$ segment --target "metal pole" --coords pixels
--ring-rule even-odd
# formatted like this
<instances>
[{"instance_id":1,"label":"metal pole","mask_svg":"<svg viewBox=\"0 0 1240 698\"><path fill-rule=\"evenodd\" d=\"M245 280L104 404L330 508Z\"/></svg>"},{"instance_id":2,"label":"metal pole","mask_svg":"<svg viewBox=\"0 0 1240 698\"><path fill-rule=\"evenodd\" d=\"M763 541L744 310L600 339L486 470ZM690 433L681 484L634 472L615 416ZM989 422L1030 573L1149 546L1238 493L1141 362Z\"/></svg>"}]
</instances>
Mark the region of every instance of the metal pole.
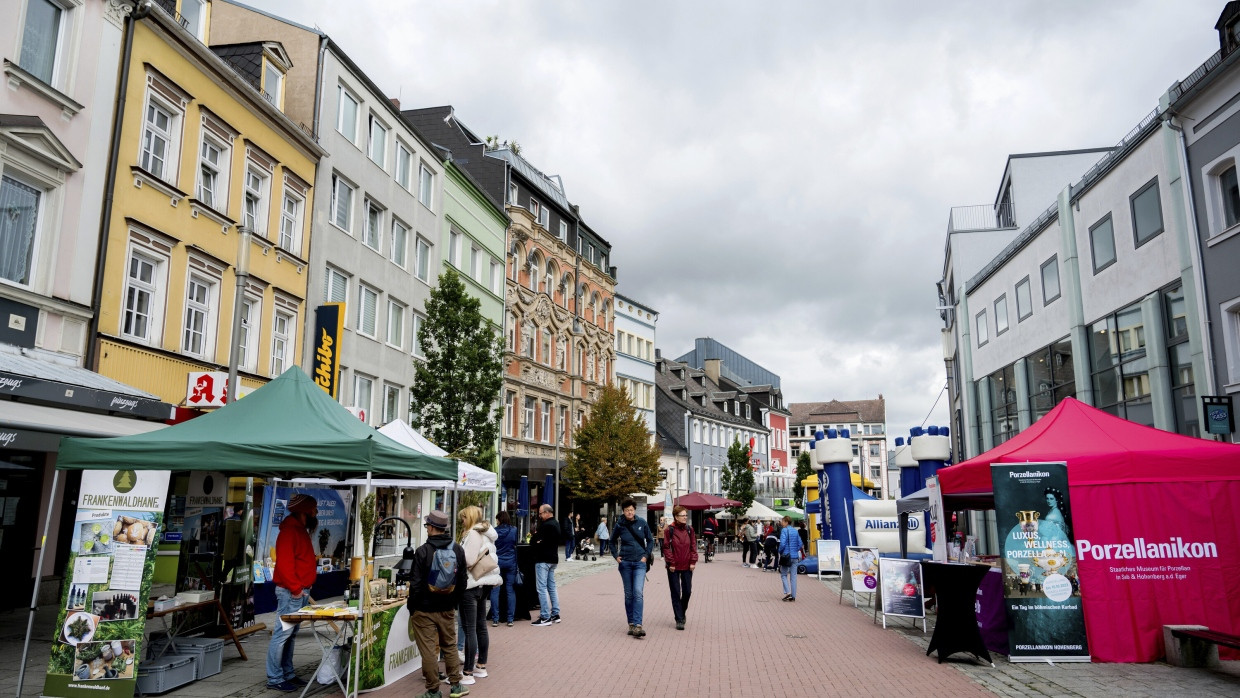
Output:
<instances>
[{"instance_id":1,"label":"metal pole","mask_svg":"<svg viewBox=\"0 0 1240 698\"><path fill-rule=\"evenodd\" d=\"M236 281L236 287L233 307L232 330L230 345L227 397L229 404L237 399L239 354L240 348L240 337L242 326L242 311L244 306L245 288L248 279L249 255L251 239L251 232L246 226L238 226L237 230L240 238L238 254L234 270Z\"/></svg>"},{"instance_id":2,"label":"metal pole","mask_svg":"<svg viewBox=\"0 0 1240 698\"><path fill-rule=\"evenodd\" d=\"M17 684L16 697L20 698L24 681L24 677L35 616L38 606L37 602L46 550L46 544L59 477L59 469L53 469L53 478L47 504L47 508L34 581L27 626Z\"/></svg>"}]
</instances>

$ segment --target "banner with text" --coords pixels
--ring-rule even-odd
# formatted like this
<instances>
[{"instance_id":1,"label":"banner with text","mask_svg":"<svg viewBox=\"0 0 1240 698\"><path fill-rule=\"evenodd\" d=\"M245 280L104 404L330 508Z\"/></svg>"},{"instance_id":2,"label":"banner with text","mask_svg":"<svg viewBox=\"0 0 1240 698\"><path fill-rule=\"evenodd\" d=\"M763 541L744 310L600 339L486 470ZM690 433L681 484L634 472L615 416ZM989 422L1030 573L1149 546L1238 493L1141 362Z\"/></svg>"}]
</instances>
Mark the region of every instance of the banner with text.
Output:
<instances>
[{"instance_id":1,"label":"banner with text","mask_svg":"<svg viewBox=\"0 0 1240 698\"><path fill-rule=\"evenodd\" d=\"M43 695L67 698L129 698L134 695L139 659L142 655L145 619L156 555L156 541L162 526L170 473L166 471L90 470L83 472L60 608L55 625Z\"/></svg>"},{"instance_id":2,"label":"banner with text","mask_svg":"<svg viewBox=\"0 0 1240 698\"><path fill-rule=\"evenodd\" d=\"M1009 656L1012 661L1090 661L1084 623L1073 533L1066 463L1024 463L1019 464L994 464L991 469L996 516L1003 541L1004 593L1009 622Z\"/></svg>"}]
</instances>

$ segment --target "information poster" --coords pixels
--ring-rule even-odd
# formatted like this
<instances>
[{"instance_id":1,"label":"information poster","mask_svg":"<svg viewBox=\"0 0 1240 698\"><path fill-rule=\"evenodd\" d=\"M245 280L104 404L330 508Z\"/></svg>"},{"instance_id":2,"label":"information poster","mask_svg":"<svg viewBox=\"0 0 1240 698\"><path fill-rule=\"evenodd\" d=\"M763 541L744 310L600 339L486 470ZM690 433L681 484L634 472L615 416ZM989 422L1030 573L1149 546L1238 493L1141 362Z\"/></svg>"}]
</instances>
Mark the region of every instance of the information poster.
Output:
<instances>
[{"instance_id":1,"label":"information poster","mask_svg":"<svg viewBox=\"0 0 1240 698\"><path fill-rule=\"evenodd\" d=\"M887 615L921 618L925 618L924 591L920 563L915 560L883 558L879 561L882 590L882 612Z\"/></svg>"},{"instance_id":2,"label":"information poster","mask_svg":"<svg viewBox=\"0 0 1240 698\"><path fill-rule=\"evenodd\" d=\"M346 563L345 557L352 491L344 490L278 486L267 490L270 502L265 501L263 523L259 539L259 549L262 554L260 574L265 581L273 578L276 553L276 544L280 525L287 514L287 503L294 494L306 494L316 499L318 508L317 527L310 535L312 546L320 561L319 572L343 569Z\"/></svg>"},{"instance_id":3,"label":"information poster","mask_svg":"<svg viewBox=\"0 0 1240 698\"><path fill-rule=\"evenodd\" d=\"M877 548L847 546L847 552L851 577L851 589L856 593L873 593L878 589L879 573L878 563L879 557L879 552Z\"/></svg>"},{"instance_id":4,"label":"information poster","mask_svg":"<svg viewBox=\"0 0 1240 698\"><path fill-rule=\"evenodd\" d=\"M842 574L842 562L840 541L831 539L818 539L817 544L818 572L819 579L824 574Z\"/></svg>"},{"instance_id":5,"label":"information poster","mask_svg":"<svg viewBox=\"0 0 1240 698\"><path fill-rule=\"evenodd\" d=\"M169 480L169 471L100 470L83 472L60 609L54 631L43 695L70 698L128 698L134 696L148 601Z\"/></svg>"},{"instance_id":6,"label":"information poster","mask_svg":"<svg viewBox=\"0 0 1240 698\"><path fill-rule=\"evenodd\" d=\"M364 639L352 646L361 648L360 691L367 691L389 685L410 674L421 672L421 656L415 643L407 604L402 603L397 606L373 613L365 617ZM350 654L350 662L356 661Z\"/></svg>"},{"instance_id":7,"label":"information poster","mask_svg":"<svg viewBox=\"0 0 1240 698\"><path fill-rule=\"evenodd\" d=\"M991 469L997 521L1003 545L1004 596L1009 622L1010 661L1090 661L1077 574L1077 554L1074 543L1066 463L1023 463L1019 464L994 464Z\"/></svg>"}]
</instances>

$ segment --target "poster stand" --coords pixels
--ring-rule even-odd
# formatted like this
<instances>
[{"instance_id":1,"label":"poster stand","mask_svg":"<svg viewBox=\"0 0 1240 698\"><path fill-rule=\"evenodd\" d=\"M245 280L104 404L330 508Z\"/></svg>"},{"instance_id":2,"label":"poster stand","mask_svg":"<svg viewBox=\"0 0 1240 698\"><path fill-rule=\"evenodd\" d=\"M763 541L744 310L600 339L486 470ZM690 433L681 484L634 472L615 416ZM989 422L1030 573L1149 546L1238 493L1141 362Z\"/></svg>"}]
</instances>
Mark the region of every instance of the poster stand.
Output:
<instances>
[{"instance_id":1,"label":"poster stand","mask_svg":"<svg viewBox=\"0 0 1240 698\"><path fill-rule=\"evenodd\" d=\"M825 574L834 574L843 577L842 558L839 540L821 539L817 541L816 552L818 565L817 577L820 582Z\"/></svg>"},{"instance_id":2,"label":"poster stand","mask_svg":"<svg viewBox=\"0 0 1240 698\"><path fill-rule=\"evenodd\" d=\"M863 593L870 596L868 603L873 603L873 595L878 586L877 581L877 568L874 562L879 556L878 550L874 548L853 546L848 546L847 553L841 560L842 572L839 603L842 603L843 592L847 589L852 592L854 607L858 607L858 594ZM865 580L864 586L858 590L858 584L861 580Z\"/></svg>"},{"instance_id":3,"label":"poster stand","mask_svg":"<svg viewBox=\"0 0 1240 698\"><path fill-rule=\"evenodd\" d=\"M887 616L911 618L914 628L919 617L922 621L924 635L927 631L927 623L925 609L925 586L923 582L921 566L918 561L904 559L882 558L879 561L879 577L880 583L877 589L878 600L875 605L875 617L881 611L883 619L883 629L887 627Z\"/></svg>"}]
</instances>

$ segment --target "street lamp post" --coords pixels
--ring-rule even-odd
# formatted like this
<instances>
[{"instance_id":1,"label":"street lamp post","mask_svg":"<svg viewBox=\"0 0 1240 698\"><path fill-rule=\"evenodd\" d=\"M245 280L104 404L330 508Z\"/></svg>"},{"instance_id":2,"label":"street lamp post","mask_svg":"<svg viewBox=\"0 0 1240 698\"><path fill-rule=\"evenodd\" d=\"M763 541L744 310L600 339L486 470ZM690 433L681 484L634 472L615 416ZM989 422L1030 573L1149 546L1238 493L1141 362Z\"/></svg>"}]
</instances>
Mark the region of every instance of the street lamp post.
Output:
<instances>
[{"instance_id":1,"label":"street lamp post","mask_svg":"<svg viewBox=\"0 0 1240 698\"><path fill-rule=\"evenodd\" d=\"M238 254L234 270L236 281L230 351L227 393L227 400L230 404L237 399L239 355L245 293L245 288L249 274L250 251L252 231L247 226L238 226L239 242Z\"/></svg>"}]
</instances>

